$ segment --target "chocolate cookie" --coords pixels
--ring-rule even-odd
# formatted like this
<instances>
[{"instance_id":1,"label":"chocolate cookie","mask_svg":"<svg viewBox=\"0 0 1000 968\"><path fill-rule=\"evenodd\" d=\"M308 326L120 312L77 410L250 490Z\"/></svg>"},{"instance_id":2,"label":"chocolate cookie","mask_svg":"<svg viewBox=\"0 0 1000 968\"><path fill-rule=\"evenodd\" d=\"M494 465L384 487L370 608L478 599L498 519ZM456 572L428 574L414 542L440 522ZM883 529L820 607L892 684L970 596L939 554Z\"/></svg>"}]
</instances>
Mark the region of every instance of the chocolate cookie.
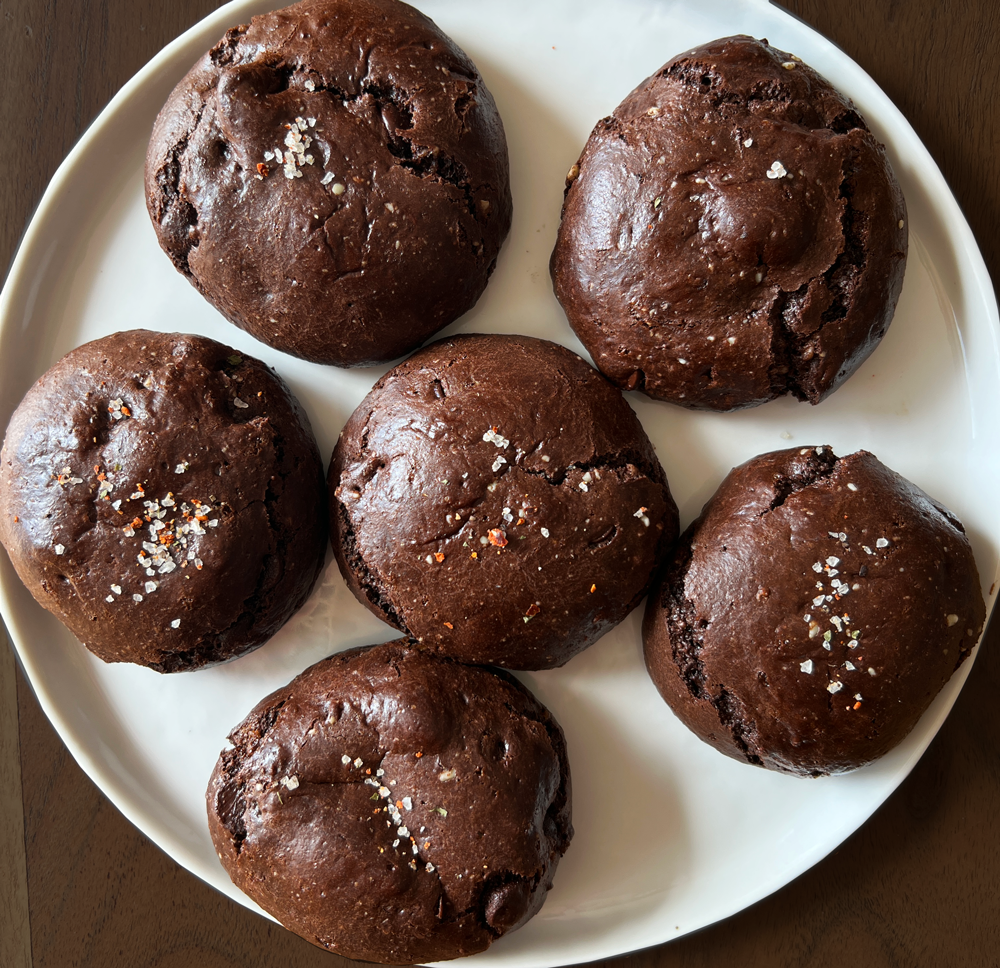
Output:
<instances>
[{"instance_id":1,"label":"chocolate cookie","mask_svg":"<svg viewBox=\"0 0 1000 968\"><path fill-rule=\"evenodd\" d=\"M337 444L329 472L332 544L343 574L354 594L379 617L415 638L419 647L475 663L491 663L522 670L560 666L622 620L646 593L655 567L677 534L677 512L664 475L640 423L619 392L577 356L558 344L525 337L477 335L457 337L425 348L382 377L349 420Z\"/></svg>"},{"instance_id":2,"label":"chocolate cookie","mask_svg":"<svg viewBox=\"0 0 1000 968\"><path fill-rule=\"evenodd\" d=\"M571 324L599 367L615 384L691 408L723 411L758 405L785 393L816 404L843 383L875 349L891 321L903 280L907 242L904 201L883 150L851 103L798 58L745 36L711 42L671 61L632 92L609 117L598 122L580 158L569 173L561 226L550 264L556 293Z\"/></svg>"},{"instance_id":3,"label":"chocolate cookie","mask_svg":"<svg viewBox=\"0 0 1000 968\"><path fill-rule=\"evenodd\" d=\"M403 640L365 649L356 649L324 659L261 702L229 736L234 748L222 752L207 791L209 825L215 848L234 883L288 928L317 945L349 958L398 964L450 959L484 950L500 936L519 927L538 911L572 835L569 774L563 735L556 721L525 687L500 670L471 667L410 649Z\"/></svg>"},{"instance_id":4,"label":"chocolate cookie","mask_svg":"<svg viewBox=\"0 0 1000 968\"><path fill-rule=\"evenodd\" d=\"M425 16L398 0L305 0L234 28L194 66L174 90L155 123L146 161L146 203L161 246L188 280L232 322L272 347L316 362L352 366L390 360L405 353L472 307L484 290L512 220L506 141L496 106L473 62Z\"/></svg>"},{"instance_id":5,"label":"chocolate cookie","mask_svg":"<svg viewBox=\"0 0 1000 968\"><path fill-rule=\"evenodd\" d=\"M235 657L264 644L306 600L322 568L326 541L326 510L321 461L306 415L280 379L262 363L206 338L135 330L105 337L70 351L31 388L10 420L0 460L0 537L17 572L36 600L60 619L92 652L107 662L130 661L163 672L179 671Z\"/></svg>"},{"instance_id":6,"label":"chocolate cookie","mask_svg":"<svg viewBox=\"0 0 1000 968\"><path fill-rule=\"evenodd\" d=\"M734 758L793 774L814 775L845 772L877 759L903 739L974 646L985 622L985 609L974 557L962 526L949 511L865 451L838 459L827 446L780 451L759 456L734 469L680 540L659 588L650 596L643 627L646 663L655 685L680 719L702 739Z\"/></svg>"}]
</instances>

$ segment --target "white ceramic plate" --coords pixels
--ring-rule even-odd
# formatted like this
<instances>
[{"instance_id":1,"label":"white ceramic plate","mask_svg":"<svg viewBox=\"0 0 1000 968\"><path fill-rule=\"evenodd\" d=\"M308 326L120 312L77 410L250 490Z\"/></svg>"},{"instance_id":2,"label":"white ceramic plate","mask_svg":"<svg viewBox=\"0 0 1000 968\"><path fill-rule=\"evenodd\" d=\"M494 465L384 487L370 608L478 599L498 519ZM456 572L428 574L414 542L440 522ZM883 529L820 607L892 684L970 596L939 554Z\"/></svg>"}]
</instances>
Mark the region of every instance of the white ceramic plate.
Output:
<instances>
[{"instance_id":1,"label":"white ceramic plate","mask_svg":"<svg viewBox=\"0 0 1000 968\"><path fill-rule=\"evenodd\" d=\"M515 210L513 231L480 305L448 330L524 333L555 339L582 353L552 294L546 266L559 218L563 180L597 118L607 115L630 89L676 53L717 36L746 31L796 53L853 98L887 149L908 200L911 254L896 318L880 348L843 388L817 408L786 399L736 414L699 414L628 395L659 451L686 526L733 464L782 446L828 443L840 454L865 447L953 509L967 526L987 593L997 576L1000 515L994 484L1000 475L1000 362L996 302L976 244L936 166L906 121L865 73L825 39L762 0L618 0L614 5L580 0L417 0L478 64L504 117L510 149ZM877 764L847 776L811 781L767 773L716 754L677 722L651 686L641 661L638 612L564 669L521 676L566 729L572 765L576 835L542 911L529 925L477 958L506 966L548 966L604 958L676 937L735 912L777 889L819 860L861 824L898 785L934 736L966 677L971 661L953 678L907 741ZM275 365L304 403L327 456L344 421L384 369L336 370L285 357L230 326L181 278L158 248L142 202L142 163L151 122L172 86L225 29L270 5L242 0L226 6L171 44L122 89L58 170L26 235L0 301L0 418L4 422L32 381L69 349L89 339L136 326L207 334ZM41 704L81 766L133 823L186 868L241 903L255 907L233 887L214 855L205 820L203 789L227 733L260 698L330 652L396 637L352 598L332 561L308 605L265 648L223 667L165 677L138 667L102 665L35 604L1 554L2 614Z\"/></svg>"}]
</instances>

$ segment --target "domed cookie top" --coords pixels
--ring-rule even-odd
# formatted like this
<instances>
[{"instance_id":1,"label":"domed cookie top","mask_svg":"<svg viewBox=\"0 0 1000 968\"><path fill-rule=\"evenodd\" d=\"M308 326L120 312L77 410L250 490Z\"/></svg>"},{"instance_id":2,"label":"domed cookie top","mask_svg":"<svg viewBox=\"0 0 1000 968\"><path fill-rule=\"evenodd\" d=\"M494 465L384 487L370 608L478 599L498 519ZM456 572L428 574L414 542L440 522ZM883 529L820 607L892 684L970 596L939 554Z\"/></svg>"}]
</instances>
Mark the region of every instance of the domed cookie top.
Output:
<instances>
[{"instance_id":1,"label":"domed cookie top","mask_svg":"<svg viewBox=\"0 0 1000 968\"><path fill-rule=\"evenodd\" d=\"M524 337L482 335L453 338L425 348L382 377L348 421L334 452L329 475L333 546L345 578L356 596L385 621L408 632L423 648L469 661L533 670L561 665L623 619L645 594L656 565L677 534L677 512L660 465L638 419L618 391L578 357L560 345Z\"/></svg>"},{"instance_id":2,"label":"domed cookie top","mask_svg":"<svg viewBox=\"0 0 1000 968\"><path fill-rule=\"evenodd\" d=\"M546 709L516 679L495 669L469 667L394 643L338 654L315 665L257 705L230 737L234 747L222 753L207 790L209 827L221 861L235 883L288 928L317 945L350 958L398 964L424 963L475 953L528 920L541 906L572 835L569 774L562 731Z\"/></svg>"},{"instance_id":3,"label":"domed cookie top","mask_svg":"<svg viewBox=\"0 0 1000 968\"><path fill-rule=\"evenodd\" d=\"M493 100L474 65L427 17L398 0L307 0L233 29L178 84L157 119L146 159L146 203L161 245L181 272L230 320L272 347L317 362L351 366L389 360L404 354L469 309L483 292L512 219L507 154L502 125Z\"/></svg>"},{"instance_id":4,"label":"domed cookie top","mask_svg":"<svg viewBox=\"0 0 1000 968\"><path fill-rule=\"evenodd\" d=\"M734 469L679 541L659 587L650 596L643 627L647 667L656 686L679 718L704 740L732 757L789 773L813 775L843 772L875 760L902 740L974 646L985 622L985 610L976 565L963 528L951 513L866 451L837 459L827 447L784 450L759 456Z\"/></svg>"},{"instance_id":5,"label":"domed cookie top","mask_svg":"<svg viewBox=\"0 0 1000 968\"><path fill-rule=\"evenodd\" d=\"M890 323L903 280L907 240L904 202L884 152L850 102L799 59L746 36L712 41L670 62L631 93L611 115L598 123L569 177L561 224L551 263L555 290L571 324L602 371L616 384L694 409L729 410L756 405L787 393L816 404L846 380L875 348Z\"/></svg>"},{"instance_id":6,"label":"domed cookie top","mask_svg":"<svg viewBox=\"0 0 1000 968\"><path fill-rule=\"evenodd\" d=\"M258 647L279 629L307 598L323 565L326 541L326 507L321 460L305 414L279 378L260 362L204 337L136 331L121 332L78 347L53 366L28 392L9 423L0 461L0 537L20 577L39 603L56 615L90 650L107 662L129 661L169 673L231 658Z\"/></svg>"}]
</instances>

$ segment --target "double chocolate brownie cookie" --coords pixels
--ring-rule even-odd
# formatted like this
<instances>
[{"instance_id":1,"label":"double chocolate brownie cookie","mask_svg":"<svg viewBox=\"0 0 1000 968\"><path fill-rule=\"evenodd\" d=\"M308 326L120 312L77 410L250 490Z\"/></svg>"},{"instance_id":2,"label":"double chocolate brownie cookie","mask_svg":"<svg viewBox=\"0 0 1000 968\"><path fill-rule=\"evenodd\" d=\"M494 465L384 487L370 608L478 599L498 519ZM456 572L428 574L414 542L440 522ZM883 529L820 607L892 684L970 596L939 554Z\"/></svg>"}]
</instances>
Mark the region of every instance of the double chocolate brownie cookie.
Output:
<instances>
[{"instance_id":1,"label":"double chocolate brownie cookie","mask_svg":"<svg viewBox=\"0 0 1000 968\"><path fill-rule=\"evenodd\" d=\"M756 457L732 471L679 542L659 588L650 597L643 628L647 667L658 689L680 719L705 741L736 759L795 774L816 775L843 772L876 760L902 740L973 648L984 626L985 610L976 565L963 527L949 511L865 451L838 459L827 446L780 451Z\"/></svg>"},{"instance_id":2,"label":"double chocolate brownie cookie","mask_svg":"<svg viewBox=\"0 0 1000 968\"><path fill-rule=\"evenodd\" d=\"M235 657L261 645L305 602L322 568L326 542L326 504L321 461L306 415L280 379L262 363L204 337L130 330L88 343L67 354L30 389L10 421L0 458L0 536L20 577L37 601L61 620L93 652L107 662L128 661L169 673Z\"/></svg>"},{"instance_id":3,"label":"double chocolate brownie cookie","mask_svg":"<svg viewBox=\"0 0 1000 968\"><path fill-rule=\"evenodd\" d=\"M336 446L329 474L332 545L352 592L377 615L414 638L422 648L477 663L491 663L521 670L560 666L622 620L644 597L658 563L677 534L677 511L650 441L622 395L579 357L555 343L523 337L478 335L459 337L428 346L382 377L348 421Z\"/></svg>"},{"instance_id":4,"label":"double chocolate brownie cookie","mask_svg":"<svg viewBox=\"0 0 1000 968\"><path fill-rule=\"evenodd\" d=\"M336 655L313 666L260 703L230 736L233 747L222 753L207 790L210 831L221 861L236 885L291 930L315 944L346 957L395 964L424 963L476 953L524 923L540 908L572 835L569 774L562 731L546 709L516 679L498 670L472 667L407 648L403 641Z\"/></svg>"},{"instance_id":5,"label":"double chocolate brownie cookie","mask_svg":"<svg viewBox=\"0 0 1000 968\"><path fill-rule=\"evenodd\" d=\"M850 101L799 59L746 36L716 40L676 58L637 87L608 118L599 121L568 179L562 221L551 264L556 293L570 322L602 372L618 385L691 408L724 411L758 405L785 393L816 404L844 382L874 350L891 321L903 280L907 243L903 197L883 151Z\"/></svg>"},{"instance_id":6,"label":"double chocolate brownie cookie","mask_svg":"<svg viewBox=\"0 0 1000 968\"><path fill-rule=\"evenodd\" d=\"M161 246L179 271L231 321L272 347L316 362L352 366L393 359L410 350L473 306L486 286L512 218L506 141L497 108L474 64L431 20L399 0L305 0L234 28L194 66L174 90L155 123L146 161L146 203Z\"/></svg>"}]
</instances>

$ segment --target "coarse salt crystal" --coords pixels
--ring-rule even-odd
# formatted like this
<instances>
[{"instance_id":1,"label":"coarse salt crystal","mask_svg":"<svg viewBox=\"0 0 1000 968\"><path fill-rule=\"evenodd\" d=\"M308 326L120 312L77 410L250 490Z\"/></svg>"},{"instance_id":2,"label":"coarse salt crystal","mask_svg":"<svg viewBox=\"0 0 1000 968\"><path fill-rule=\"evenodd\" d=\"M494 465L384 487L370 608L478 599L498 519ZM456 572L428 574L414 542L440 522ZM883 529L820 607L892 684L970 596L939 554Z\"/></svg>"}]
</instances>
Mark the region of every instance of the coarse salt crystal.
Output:
<instances>
[{"instance_id":1,"label":"coarse salt crystal","mask_svg":"<svg viewBox=\"0 0 1000 968\"><path fill-rule=\"evenodd\" d=\"M827 691L832 694L836 694L837 692L841 691L843 687L843 683L839 681L832 681L827 687Z\"/></svg>"},{"instance_id":2,"label":"coarse salt crystal","mask_svg":"<svg viewBox=\"0 0 1000 968\"><path fill-rule=\"evenodd\" d=\"M883 537L880 537L876 542L876 548L881 549L889 546L889 541Z\"/></svg>"},{"instance_id":3,"label":"coarse salt crystal","mask_svg":"<svg viewBox=\"0 0 1000 968\"><path fill-rule=\"evenodd\" d=\"M550 535L549 529L543 527L539 529L541 534L544 538L548 538Z\"/></svg>"},{"instance_id":4,"label":"coarse salt crystal","mask_svg":"<svg viewBox=\"0 0 1000 968\"><path fill-rule=\"evenodd\" d=\"M65 546L61 544L56 544L53 549L56 555L60 556L64 554L65 550Z\"/></svg>"},{"instance_id":5,"label":"coarse salt crystal","mask_svg":"<svg viewBox=\"0 0 1000 968\"><path fill-rule=\"evenodd\" d=\"M235 397L233 402L236 407L240 409L245 409L249 408L249 405L238 397Z\"/></svg>"},{"instance_id":6,"label":"coarse salt crystal","mask_svg":"<svg viewBox=\"0 0 1000 968\"><path fill-rule=\"evenodd\" d=\"M482 437L483 442L493 442L497 448L504 449L509 446L510 441L499 433L495 427L490 427Z\"/></svg>"},{"instance_id":7,"label":"coarse salt crystal","mask_svg":"<svg viewBox=\"0 0 1000 968\"><path fill-rule=\"evenodd\" d=\"M785 176L787 172L783 165L780 161L777 160L772 163L766 174L769 179L777 179Z\"/></svg>"},{"instance_id":8,"label":"coarse salt crystal","mask_svg":"<svg viewBox=\"0 0 1000 968\"><path fill-rule=\"evenodd\" d=\"M810 674L813 672L813 662L810 658L800 663L800 669L803 673Z\"/></svg>"},{"instance_id":9,"label":"coarse salt crystal","mask_svg":"<svg viewBox=\"0 0 1000 968\"><path fill-rule=\"evenodd\" d=\"M173 619L170 624L171 628L176 629L180 627L181 621L180 619Z\"/></svg>"}]
</instances>

